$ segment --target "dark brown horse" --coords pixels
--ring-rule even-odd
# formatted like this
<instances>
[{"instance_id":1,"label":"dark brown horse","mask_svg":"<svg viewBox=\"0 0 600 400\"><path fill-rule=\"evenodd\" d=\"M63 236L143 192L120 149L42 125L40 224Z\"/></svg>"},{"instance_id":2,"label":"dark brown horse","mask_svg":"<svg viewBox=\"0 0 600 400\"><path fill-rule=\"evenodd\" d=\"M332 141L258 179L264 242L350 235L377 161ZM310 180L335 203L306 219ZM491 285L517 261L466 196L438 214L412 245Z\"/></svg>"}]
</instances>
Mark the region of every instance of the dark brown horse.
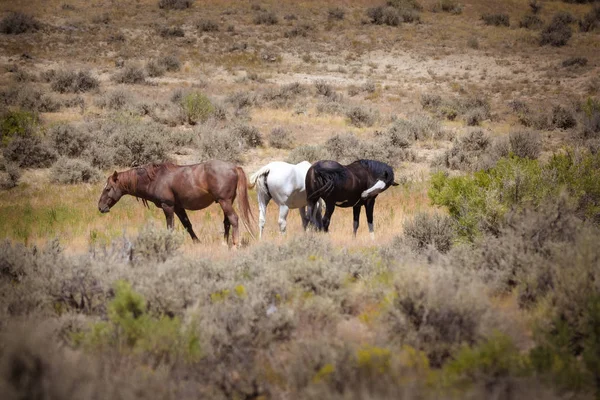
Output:
<instances>
[{"instance_id":1,"label":"dark brown horse","mask_svg":"<svg viewBox=\"0 0 600 400\"><path fill-rule=\"evenodd\" d=\"M224 213L224 240L228 242L230 227L233 227L232 241L235 247L239 242L238 216L232 207L237 193L243 223L254 237L250 224L251 209L249 205L247 187L247 178L242 168L227 162L216 160L212 160L207 162L188 166L179 166L168 163L147 165L120 172L115 172L109 177L101 195L98 205L100 212L106 213L126 194L140 198L146 206L149 201L164 211L168 228L172 229L174 225L174 214L176 214L194 241L198 241L185 210L198 210L203 209L214 203L219 203Z\"/></svg>"},{"instance_id":2,"label":"dark brown horse","mask_svg":"<svg viewBox=\"0 0 600 400\"><path fill-rule=\"evenodd\" d=\"M359 219L361 206L365 206L370 234L374 238L373 215L374 206L377 195L389 187L398 185L394 180L394 173L392 167L382 162L371 160L359 160L345 166L333 161L326 160L315 162L307 172L305 183L308 202L308 214L313 218L315 206L320 197L326 203L326 211L322 221L322 228L327 233L331 217L336 206L341 207L353 207L353 215L354 219L353 230L355 236L359 225ZM312 219L313 223L319 228L318 221Z\"/></svg>"}]
</instances>

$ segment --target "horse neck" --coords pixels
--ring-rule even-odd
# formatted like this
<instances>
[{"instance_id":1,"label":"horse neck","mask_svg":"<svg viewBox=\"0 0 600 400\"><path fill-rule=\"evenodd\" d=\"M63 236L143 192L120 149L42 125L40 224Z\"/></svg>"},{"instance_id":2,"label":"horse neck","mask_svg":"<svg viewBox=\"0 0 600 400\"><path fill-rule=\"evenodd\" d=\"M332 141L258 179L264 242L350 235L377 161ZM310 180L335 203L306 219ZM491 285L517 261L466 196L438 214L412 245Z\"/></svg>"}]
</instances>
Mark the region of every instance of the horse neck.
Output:
<instances>
[{"instance_id":1,"label":"horse neck","mask_svg":"<svg viewBox=\"0 0 600 400\"><path fill-rule=\"evenodd\" d=\"M136 169L130 169L119 174L119 183L123 193L131 195L137 197L145 198L146 196L147 178L139 176Z\"/></svg>"}]
</instances>

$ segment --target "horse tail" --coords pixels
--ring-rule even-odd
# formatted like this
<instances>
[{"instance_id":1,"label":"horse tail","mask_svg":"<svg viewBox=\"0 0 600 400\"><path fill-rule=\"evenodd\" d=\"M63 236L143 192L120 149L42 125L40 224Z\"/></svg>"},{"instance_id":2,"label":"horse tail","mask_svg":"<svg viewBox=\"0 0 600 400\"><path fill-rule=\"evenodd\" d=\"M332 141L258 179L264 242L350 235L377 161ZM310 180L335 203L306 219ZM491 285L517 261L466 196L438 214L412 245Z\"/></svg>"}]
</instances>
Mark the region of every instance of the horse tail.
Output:
<instances>
[{"instance_id":1,"label":"horse tail","mask_svg":"<svg viewBox=\"0 0 600 400\"><path fill-rule=\"evenodd\" d=\"M312 179L313 177L312 185L313 189L309 195L308 193L307 199L310 201L318 201L319 197L323 199L328 197L333 190L335 186L336 176L336 172L322 167L318 162L311 167L313 174Z\"/></svg>"},{"instance_id":2,"label":"horse tail","mask_svg":"<svg viewBox=\"0 0 600 400\"><path fill-rule=\"evenodd\" d=\"M236 171L238 178L237 189L238 201L238 205L240 209L241 219L245 227L254 239L256 238L253 229L250 228L250 217L254 221L254 217L249 203L248 188L248 183L246 175L242 168L236 166Z\"/></svg>"},{"instance_id":3,"label":"horse tail","mask_svg":"<svg viewBox=\"0 0 600 400\"><path fill-rule=\"evenodd\" d=\"M266 175L270 172L270 164L267 164L259 169L259 170L250 176L248 186L249 189L253 188L256 185L259 178Z\"/></svg>"}]
</instances>

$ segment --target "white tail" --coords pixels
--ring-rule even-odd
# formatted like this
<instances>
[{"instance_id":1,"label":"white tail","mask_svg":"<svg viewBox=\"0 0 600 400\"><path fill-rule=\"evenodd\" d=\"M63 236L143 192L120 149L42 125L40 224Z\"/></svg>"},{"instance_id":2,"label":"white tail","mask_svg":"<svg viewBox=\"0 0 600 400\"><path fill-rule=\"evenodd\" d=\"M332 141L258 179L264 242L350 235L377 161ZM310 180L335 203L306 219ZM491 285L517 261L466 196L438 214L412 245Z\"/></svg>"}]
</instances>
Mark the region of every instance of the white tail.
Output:
<instances>
[{"instance_id":1,"label":"white tail","mask_svg":"<svg viewBox=\"0 0 600 400\"><path fill-rule=\"evenodd\" d=\"M256 172L250 176L248 186L249 188L253 188L256 184L258 179L263 176L268 174L270 171L270 164L267 165L262 167Z\"/></svg>"}]
</instances>

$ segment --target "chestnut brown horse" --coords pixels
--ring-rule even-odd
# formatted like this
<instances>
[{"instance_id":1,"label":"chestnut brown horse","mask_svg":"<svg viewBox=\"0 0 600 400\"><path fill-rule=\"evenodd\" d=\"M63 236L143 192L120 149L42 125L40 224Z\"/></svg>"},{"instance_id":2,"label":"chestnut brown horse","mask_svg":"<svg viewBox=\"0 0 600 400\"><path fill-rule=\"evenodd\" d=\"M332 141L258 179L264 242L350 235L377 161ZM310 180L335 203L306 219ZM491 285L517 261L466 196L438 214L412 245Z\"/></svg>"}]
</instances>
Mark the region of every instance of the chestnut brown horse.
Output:
<instances>
[{"instance_id":1,"label":"chestnut brown horse","mask_svg":"<svg viewBox=\"0 0 600 400\"><path fill-rule=\"evenodd\" d=\"M234 210L233 203L237 195L243 223L254 238L253 232L250 227L250 217L253 218L248 198L247 185L247 178L242 168L227 162L216 160L212 160L207 162L188 166L180 166L169 163L150 164L120 172L115 172L108 178L98 203L99 212L107 213L119 200L124 195L131 195L141 199L146 207L150 201L164 211L168 228L173 230L175 213L194 241L199 241L185 210L202 210L213 203L219 203L224 213L224 240L228 242L230 227L233 227L232 241L234 246L239 244L238 216Z\"/></svg>"}]
</instances>

